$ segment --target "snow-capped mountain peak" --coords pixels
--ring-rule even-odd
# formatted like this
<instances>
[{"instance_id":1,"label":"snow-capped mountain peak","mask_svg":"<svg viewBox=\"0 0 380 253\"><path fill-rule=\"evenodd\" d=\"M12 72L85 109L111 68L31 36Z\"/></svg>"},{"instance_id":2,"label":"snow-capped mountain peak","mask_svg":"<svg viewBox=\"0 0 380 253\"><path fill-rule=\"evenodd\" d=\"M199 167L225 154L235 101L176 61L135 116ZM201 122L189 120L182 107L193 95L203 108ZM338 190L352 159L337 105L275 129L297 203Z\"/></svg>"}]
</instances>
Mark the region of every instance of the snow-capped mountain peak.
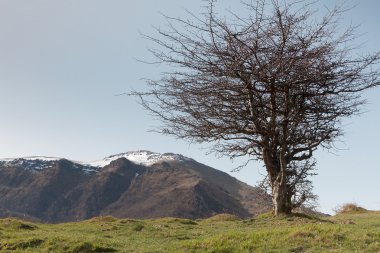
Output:
<instances>
[{"instance_id":1,"label":"snow-capped mountain peak","mask_svg":"<svg viewBox=\"0 0 380 253\"><path fill-rule=\"evenodd\" d=\"M93 166L80 162L68 160L63 158L56 157L36 156L27 156L29 157L12 158L8 158L0 159L0 166L9 167L19 167L27 170L34 171L40 171L54 167L57 162L61 160L67 160L73 164L73 168L77 169L81 169L83 172L88 173L96 172L98 168L93 168Z\"/></svg>"},{"instance_id":2,"label":"snow-capped mountain peak","mask_svg":"<svg viewBox=\"0 0 380 253\"><path fill-rule=\"evenodd\" d=\"M136 164L142 165L149 166L160 161L188 161L192 159L179 154L167 153L162 154L144 150L138 151L132 151L109 156L101 160L90 162L88 164L95 167L103 167L111 163L111 162L120 158L125 158L132 162Z\"/></svg>"},{"instance_id":3,"label":"snow-capped mountain peak","mask_svg":"<svg viewBox=\"0 0 380 253\"><path fill-rule=\"evenodd\" d=\"M192 159L179 154L167 153L162 154L144 150L139 151L132 151L109 156L101 160L90 162L83 162L70 160L62 158L54 157L38 156L34 156L15 158L10 158L0 159L0 166L11 167L21 167L28 170L35 171L41 171L45 169L53 167L58 161L62 160L66 160L72 163L74 168L80 169L87 173L90 173L98 171L98 169L110 164L111 162L120 158L125 158L134 163L139 165L150 166L160 161L191 161Z\"/></svg>"},{"instance_id":4,"label":"snow-capped mountain peak","mask_svg":"<svg viewBox=\"0 0 380 253\"><path fill-rule=\"evenodd\" d=\"M12 162L18 160L29 160L33 161L37 160L44 161L57 161L63 159L63 158L54 157L38 156L27 156L29 157L12 158L8 158L0 159L0 162Z\"/></svg>"},{"instance_id":5,"label":"snow-capped mountain peak","mask_svg":"<svg viewBox=\"0 0 380 253\"><path fill-rule=\"evenodd\" d=\"M61 160L62 158L53 157L37 156L29 156L31 157L10 158L0 159L0 165L8 167L12 166L13 167L22 167L29 170L37 171L42 170L46 168L52 167L55 162Z\"/></svg>"}]
</instances>

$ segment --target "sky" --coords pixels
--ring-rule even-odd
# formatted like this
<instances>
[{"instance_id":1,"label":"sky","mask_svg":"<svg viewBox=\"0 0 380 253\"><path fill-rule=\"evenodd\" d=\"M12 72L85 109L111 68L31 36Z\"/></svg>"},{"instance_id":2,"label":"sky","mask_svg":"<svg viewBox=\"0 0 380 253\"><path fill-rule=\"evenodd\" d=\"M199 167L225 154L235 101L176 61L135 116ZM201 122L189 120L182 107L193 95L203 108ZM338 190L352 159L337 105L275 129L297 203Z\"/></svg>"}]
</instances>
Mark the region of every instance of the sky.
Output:
<instances>
[{"instance_id":1,"label":"sky","mask_svg":"<svg viewBox=\"0 0 380 253\"><path fill-rule=\"evenodd\" d=\"M160 13L174 17L185 17L187 9L197 14L205 10L201 8L206 3L202 0L163 0L157 1L136 0L0 0L0 158L18 157L37 155L60 157L82 161L92 161L117 153L136 150L148 150L161 153L170 152L182 154L217 169L222 170L249 184L256 185L264 171L261 163L251 163L239 172L229 172L244 160L232 161L227 158L219 158L214 155L207 155L207 145L190 144L185 141L151 132L161 124L143 110L135 97L117 95L129 91L146 89L145 78L156 79L160 77L160 68L154 65L145 64L140 61L152 59L147 49L152 47L151 41L144 40L141 34L155 35L153 26L165 28L166 22ZM336 144L340 151L333 153L321 150L316 153L318 173L313 179L316 193L319 197L319 210L329 213L340 204L354 202L366 208L380 210L380 166L378 161L380 140L378 129L380 122L380 88L367 91L364 96L368 101L361 116L344 120L345 136ZM348 5L355 7L348 12L342 20L342 25L361 24L359 31L361 35L358 41L361 46L361 53L380 51L380 14L380 1L374 0L359 1L347 0ZM245 14L245 9L239 9L239 1L218 0L217 4L221 11L231 8ZM332 5L334 1L322 0L317 7L321 10Z\"/></svg>"}]
</instances>

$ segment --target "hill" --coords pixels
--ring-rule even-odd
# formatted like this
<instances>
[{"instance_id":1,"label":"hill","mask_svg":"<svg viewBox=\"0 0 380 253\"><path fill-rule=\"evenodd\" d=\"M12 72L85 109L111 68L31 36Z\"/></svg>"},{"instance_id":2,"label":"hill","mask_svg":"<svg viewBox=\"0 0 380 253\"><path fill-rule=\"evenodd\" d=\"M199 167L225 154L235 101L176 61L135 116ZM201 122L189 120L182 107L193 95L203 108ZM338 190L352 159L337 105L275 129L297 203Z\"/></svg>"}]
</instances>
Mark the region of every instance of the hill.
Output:
<instances>
[{"instance_id":1,"label":"hill","mask_svg":"<svg viewBox=\"0 0 380 253\"><path fill-rule=\"evenodd\" d=\"M360 212L320 218L301 215L295 216L274 218L269 215L264 215L251 219L242 220L232 215L218 215L208 219L194 220L170 218L143 220L119 219L108 217L100 217L80 222L56 224L43 224L27 222L15 219L0 219L0 251L5 253L10 252L65 252L69 253L114 252L238 252L371 252L380 252L380 212Z\"/></svg>"},{"instance_id":2,"label":"hill","mask_svg":"<svg viewBox=\"0 0 380 253\"><path fill-rule=\"evenodd\" d=\"M31 220L51 223L83 220L96 216L105 216L110 215L120 218L147 218L172 217L196 219L209 217L219 213L230 213L242 218L249 217L268 211L271 204L269 197L261 190L241 182L225 173L180 155L174 154L159 154L146 151L124 153L107 157L101 160L88 163L73 161L66 159L46 157L31 157L0 160L0 217L7 217L12 216L26 218Z\"/></svg>"}]
</instances>

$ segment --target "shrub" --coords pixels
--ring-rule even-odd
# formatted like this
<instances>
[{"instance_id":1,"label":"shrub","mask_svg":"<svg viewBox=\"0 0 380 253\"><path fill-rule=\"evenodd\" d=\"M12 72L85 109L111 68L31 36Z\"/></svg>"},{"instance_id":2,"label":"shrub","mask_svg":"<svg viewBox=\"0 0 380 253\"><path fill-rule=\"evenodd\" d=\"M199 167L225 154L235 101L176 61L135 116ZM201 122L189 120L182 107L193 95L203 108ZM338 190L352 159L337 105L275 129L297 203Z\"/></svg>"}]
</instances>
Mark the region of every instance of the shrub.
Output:
<instances>
[{"instance_id":1,"label":"shrub","mask_svg":"<svg viewBox=\"0 0 380 253\"><path fill-rule=\"evenodd\" d=\"M364 208L359 206L355 203L345 203L335 208L334 211L336 214L353 213L367 212L368 210Z\"/></svg>"}]
</instances>

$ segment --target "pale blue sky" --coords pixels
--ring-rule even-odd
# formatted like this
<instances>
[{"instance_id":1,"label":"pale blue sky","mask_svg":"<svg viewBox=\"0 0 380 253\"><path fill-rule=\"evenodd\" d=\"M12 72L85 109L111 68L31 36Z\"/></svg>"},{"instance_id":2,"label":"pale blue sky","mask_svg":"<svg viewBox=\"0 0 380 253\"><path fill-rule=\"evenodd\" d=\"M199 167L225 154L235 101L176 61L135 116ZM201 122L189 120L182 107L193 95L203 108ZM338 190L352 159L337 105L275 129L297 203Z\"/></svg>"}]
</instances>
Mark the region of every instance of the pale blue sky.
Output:
<instances>
[{"instance_id":1,"label":"pale blue sky","mask_svg":"<svg viewBox=\"0 0 380 253\"><path fill-rule=\"evenodd\" d=\"M145 149L157 152L175 152L188 156L208 165L227 172L239 164L226 158L218 159L212 155L205 156L206 146L190 145L183 141L147 131L159 124L130 97L114 95L135 89L144 89L145 83L140 79L158 77L160 69L155 66L140 63L134 59L149 59L148 51L149 41L142 39L139 33L153 34L152 25L165 27L165 22L159 12L174 16L185 15L185 8L197 13L201 12L205 1L163 0L0 0L0 158L36 155L56 156L85 161L96 160L112 154L134 150ZM367 114L347 120L345 142L336 145L344 150L335 155L320 151L317 156L319 175L314 178L315 190L318 195L321 210L327 212L339 204L353 201L370 209L380 209L380 171L378 163L380 138L377 127L380 123L380 88L366 93L369 103L365 107ZM366 42L361 52L373 52L380 49L380 1L375 0L357 1L347 1L351 5L358 4L343 20L343 25L350 22L362 24L360 31L363 35L358 42ZM253 185L259 180L259 172L264 172L260 164L251 164L240 172L231 174L241 180ZM219 0L221 8L237 5L238 1ZM330 6L335 2L326 0L321 2Z\"/></svg>"}]
</instances>

